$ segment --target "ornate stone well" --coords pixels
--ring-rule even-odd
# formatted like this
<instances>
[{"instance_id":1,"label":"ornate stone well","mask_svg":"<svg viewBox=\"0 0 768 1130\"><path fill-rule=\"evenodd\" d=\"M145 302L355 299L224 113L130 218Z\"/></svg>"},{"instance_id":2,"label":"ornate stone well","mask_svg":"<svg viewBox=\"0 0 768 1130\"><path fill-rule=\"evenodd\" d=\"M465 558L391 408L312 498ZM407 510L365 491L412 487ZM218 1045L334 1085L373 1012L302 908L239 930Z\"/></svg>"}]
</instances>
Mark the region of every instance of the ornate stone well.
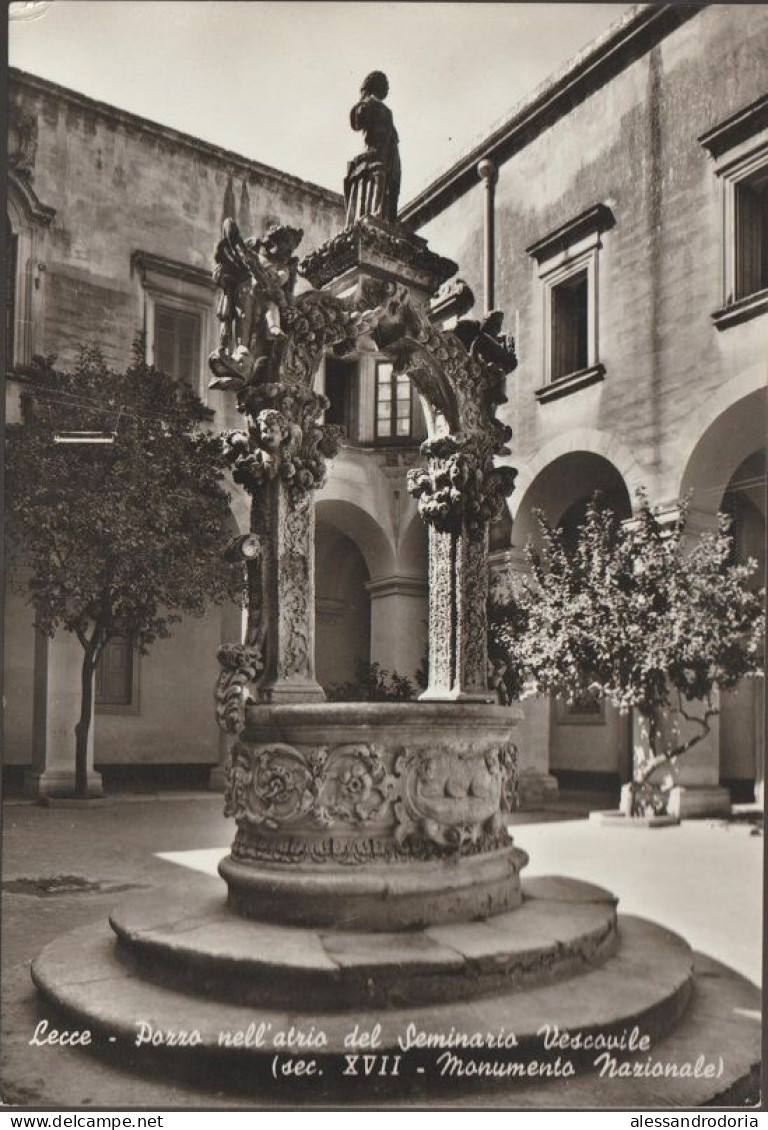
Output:
<instances>
[{"instance_id":1,"label":"ornate stone well","mask_svg":"<svg viewBox=\"0 0 768 1130\"><path fill-rule=\"evenodd\" d=\"M471 1087L482 1073L498 1078L497 1104L520 1082L522 1106L593 1106L595 1079L586 1048L635 1032L662 1062L700 1059L712 1015L754 1017L728 1027L728 1054L716 1077L677 1079L673 1100L684 1106L707 1102L746 1077L759 1055L759 991L710 961L693 995L693 953L682 939L653 923L617 914L613 895L588 883L548 876L519 880L526 859L506 830L516 791L515 709L496 705L488 690L485 609L488 527L513 485L515 470L493 463L505 454L509 431L495 417L515 357L498 312L445 329L440 319L465 312L462 288L432 297L457 268L392 219L399 185L397 134L381 104L387 81L377 72L367 78L352 117L369 146L348 170L348 228L299 265L299 230L277 225L260 241L244 241L230 220L215 255L222 337L211 362L215 384L235 391L245 424L223 438L234 476L253 496L251 530L226 549L248 572L248 618L245 639L221 649L215 711L229 749L225 806L238 825L231 853L220 865L229 895L217 877L196 874L158 891L142 891L116 907L103 927L89 924L50 942L33 964L32 977L47 1002L95 1034L94 1048L139 1071L161 1055L168 1070L221 1068L223 1084L288 1085L293 1103L303 1081L326 1101L337 1085L352 1102L447 1086L441 1060L457 1051L460 1083ZM313 496L339 443L339 430L319 422L328 402L312 386L322 353L374 350L411 378L423 399L428 426L423 468L411 473L409 487L429 528L429 685L417 704L328 704L314 676ZM610 1103L632 1109L657 1101L657 1079L632 1076L611 1082ZM312 1050L306 1080L288 1055L286 1079L276 1069L291 1035ZM547 1029L578 1037L563 1056L541 1039ZM350 1081L349 1060L373 1059L377 1077ZM620 1054L643 1069L649 1058L643 1043ZM299 269L315 288L293 297ZM432 1042L410 1043L414 1029ZM146 1049L136 1036L151 1029Z\"/></svg>"},{"instance_id":2,"label":"ornate stone well","mask_svg":"<svg viewBox=\"0 0 768 1130\"><path fill-rule=\"evenodd\" d=\"M222 345L211 359L216 385L235 389L246 426L224 437L234 476L253 496L251 534L229 548L243 557L248 576L249 608L245 643L221 648L217 716L231 743L225 808L238 822L231 855L220 864L232 909L246 916L307 925L353 924L358 929L398 929L510 910L521 902L519 872L527 857L513 846L505 825L516 795L516 750L510 739L517 712L498 705L487 684L486 614L488 529L513 487L515 470L494 465L494 457L508 454L509 429L495 418L506 376L515 365L513 344L500 333L501 316L441 329L429 301L457 267L429 250L425 241L399 225L365 214L302 263L285 262L286 285L270 291L261 277L264 241L246 244L229 220L217 252L221 289ZM314 676L314 489L324 482L326 460L338 450L339 428L319 422L328 401L313 389L315 372L327 352L374 351L409 376L421 396L428 425L424 467L410 473L408 486L429 529L429 684L418 704L326 704ZM316 289L292 295L297 269ZM280 326L268 326L271 293Z\"/></svg>"}]
</instances>

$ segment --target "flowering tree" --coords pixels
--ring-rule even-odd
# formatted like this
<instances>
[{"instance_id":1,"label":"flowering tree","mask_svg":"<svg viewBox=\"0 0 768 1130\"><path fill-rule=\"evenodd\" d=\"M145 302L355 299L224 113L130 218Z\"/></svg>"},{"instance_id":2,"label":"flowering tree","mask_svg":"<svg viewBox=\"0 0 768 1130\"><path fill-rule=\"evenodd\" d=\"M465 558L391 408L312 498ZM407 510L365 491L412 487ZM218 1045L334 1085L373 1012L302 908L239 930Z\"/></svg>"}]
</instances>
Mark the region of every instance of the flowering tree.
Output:
<instances>
[{"instance_id":1,"label":"flowering tree","mask_svg":"<svg viewBox=\"0 0 768 1130\"><path fill-rule=\"evenodd\" d=\"M683 539L688 506L682 505L679 519L671 526L662 524L641 493L636 517L626 524L593 500L574 540L537 515L543 542L542 554L526 549L532 576L510 590L493 592L490 613L491 657L506 667L502 677L511 695L550 692L574 702L587 696L606 699L622 711L637 710L646 740L644 755L636 756L630 794L632 815L665 811L668 780L678 758L710 732L710 721L717 712L712 692L733 688L745 675L760 673L763 626L762 597L748 586L757 563L734 564L728 517L719 514L717 529L688 544ZM675 712L689 723L684 741L670 721Z\"/></svg>"},{"instance_id":2,"label":"flowering tree","mask_svg":"<svg viewBox=\"0 0 768 1130\"><path fill-rule=\"evenodd\" d=\"M22 399L22 423L8 428L6 451L7 538L16 581L34 607L36 627L51 638L60 628L74 633L83 647L81 712L75 730L76 793L84 796L87 789L87 747L92 715L94 674L100 654L111 636L127 633L142 653L186 614L201 615L208 603L242 599L241 572L221 559L228 532L228 496L220 484L224 471L219 441L206 428L211 414L189 388L143 363L138 343L135 362L124 373L109 369L98 351L84 351L72 373L55 371L52 361L38 359Z\"/></svg>"}]
</instances>

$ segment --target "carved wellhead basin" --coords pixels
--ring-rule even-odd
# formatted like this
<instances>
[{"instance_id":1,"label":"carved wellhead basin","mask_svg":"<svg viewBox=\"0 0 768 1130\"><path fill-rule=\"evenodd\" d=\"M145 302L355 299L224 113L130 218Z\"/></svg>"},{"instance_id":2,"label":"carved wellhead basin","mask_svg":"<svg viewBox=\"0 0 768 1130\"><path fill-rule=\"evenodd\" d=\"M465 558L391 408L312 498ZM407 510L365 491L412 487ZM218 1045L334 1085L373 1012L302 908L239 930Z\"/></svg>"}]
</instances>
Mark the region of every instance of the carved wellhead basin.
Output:
<instances>
[{"instance_id":1,"label":"carved wellhead basin","mask_svg":"<svg viewBox=\"0 0 768 1130\"><path fill-rule=\"evenodd\" d=\"M529 857L512 843L505 823L516 802L517 752L510 738L519 712L494 705L443 702L258 705L247 709L245 727L232 751L227 774L226 813L235 817L238 829L230 854L218 868L228 887L229 907L245 917L306 926L330 925L355 930L399 930L493 915L516 908L522 901L519 874Z\"/></svg>"}]
</instances>

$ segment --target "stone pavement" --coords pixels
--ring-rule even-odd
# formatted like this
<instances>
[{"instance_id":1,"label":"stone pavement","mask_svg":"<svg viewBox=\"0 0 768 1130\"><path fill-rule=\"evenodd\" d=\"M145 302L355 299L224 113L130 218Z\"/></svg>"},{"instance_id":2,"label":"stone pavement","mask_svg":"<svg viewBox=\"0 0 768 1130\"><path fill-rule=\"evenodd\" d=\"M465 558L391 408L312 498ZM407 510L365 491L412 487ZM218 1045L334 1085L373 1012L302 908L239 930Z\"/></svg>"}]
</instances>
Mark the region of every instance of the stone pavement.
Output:
<instances>
[{"instance_id":1,"label":"stone pavement","mask_svg":"<svg viewBox=\"0 0 768 1130\"><path fill-rule=\"evenodd\" d=\"M181 877L190 864L207 871L231 838L231 822L222 818L220 798L204 792L154 798L130 797L78 806L45 807L9 802L4 815L3 1009L2 1014L3 1095L6 1102L22 1106L52 1106L249 1109L255 1100L212 1092L197 1080L179 1083L159 1077L143 1079L81 1051L55 1047L30 1047L28 1042L43 1013L28 973L31 961L49 940L77 926L104 922L111 907L129 890L148 890ZM560 807L543 813L520 813L515 819L514 840L532 856L526 875L561 874L602 884L619 896L621 910L643 916L681 933L696 949L758 982L761 963L763 837L751 835L749 826L706 821L650 831L619 830L586 821L584 815L600 798L566 797ZM598 1080L594 1104L610 1104L609 1091L600 1092ZM494 1105L478 1096L476 1106ZM158 855L171 853L176 863Z\"/></svg>"}]
</instances>

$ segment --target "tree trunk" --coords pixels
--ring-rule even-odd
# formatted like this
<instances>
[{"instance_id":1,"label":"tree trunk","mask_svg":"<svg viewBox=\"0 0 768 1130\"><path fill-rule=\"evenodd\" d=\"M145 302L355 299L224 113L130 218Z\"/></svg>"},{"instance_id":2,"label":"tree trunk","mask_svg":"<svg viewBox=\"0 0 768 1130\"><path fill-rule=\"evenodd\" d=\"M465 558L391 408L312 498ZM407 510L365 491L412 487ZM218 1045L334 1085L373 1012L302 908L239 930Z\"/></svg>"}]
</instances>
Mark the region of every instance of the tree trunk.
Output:
<instances>
[{"instance_id":1,"label":"tree trunk","mask_svg":"<svg viewBox=\"0 0 768 1130\"><path fill-rule=\"evenodd\" d=\"M647 755L638 757L638 745L633 750L633 779L629 788L631 803L631 814L636 816L666 813L671 778L673 783L677 779L679 758L704 739L710 731L710 719L718 715L718 711L710 707L699 716L690 714L683 706L682 699L678 694L678 707L663 707L659 704L649 704L647 710L637 710L644 724L647 743ZM698 731L675 743L673 739L678 732L673 720L673 715L698 727ZM662 771L666 771L667 779L658 780Z\"/></svg>"},{"instance_id":2,"label":"tree trunk","mask_svg":"<svg viewBox=\"0 0 768 1130\"><path fill-rule=\"evenodd\" d=\"M92 648L85 648L81 672L81 710L79 720L75 727L76 742L75 751L75 795L80 798L86 798L88 787L88 742L93 710L93 682L97 656Z\"/></svg>"},{"instance_id":3,"label":"tree trunk","mask_svg":"<svg viewBox=\"0 0 768 1130\"><path fill-rule=\"evenodd\" d=\"M636 817L662 814L666 812L666 793L660 782L656 783L652 779L656 773L664 767L671 771L674 763L659 747L664 745L667 737L661 715L663 707L654 703L644 710L636 708L640 721L639 741L633 741L632 781L629 786L629 811L625 814Z\"/></svg>"}]
</instances>

